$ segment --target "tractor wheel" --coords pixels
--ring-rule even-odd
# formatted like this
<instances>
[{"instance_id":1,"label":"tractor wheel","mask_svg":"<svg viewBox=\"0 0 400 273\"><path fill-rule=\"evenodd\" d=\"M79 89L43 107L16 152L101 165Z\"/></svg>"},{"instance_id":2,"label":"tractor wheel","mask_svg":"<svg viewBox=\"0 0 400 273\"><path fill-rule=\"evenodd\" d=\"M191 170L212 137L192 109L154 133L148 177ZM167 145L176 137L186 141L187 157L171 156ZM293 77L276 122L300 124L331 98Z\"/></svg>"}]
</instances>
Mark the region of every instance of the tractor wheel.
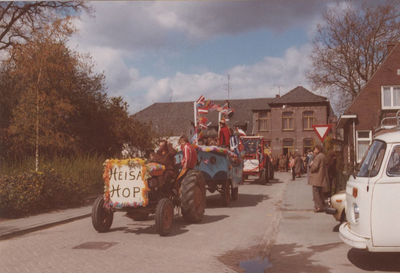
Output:
<instances>
[{"instance_id":1,"label":"tractor wheel","mask_svg":"<svg viewBox=\"0 0 400 273\"><path fill-rule=\"evenodd\" d=\"M99 232L107 232L110 228L112 224L113 220L113 211L105 209L104 206L104 200L103 196L96 198L92 210L92 223L94 228Z\"/></svg>"},{"instance_id":2,"label":"tractor wheel","mask_svg":"<svg viewBox=\"0 0 400 273\"><path fill-rule=\"evenodd\" d=\"M270 170L270 174L269 179L272 180L274 179L274 166L272 164L269 166Z\"/></svg>"},{"instance_id":3,"label":"tractor wheel","mask_svg":"<svg viewBox=\"0 0 400 273\"><path fill-rule=\"evenodd\" d=\"M262 185L266 185L269 181L268 173L266 169L264 167L261 171L260 180L260 184Z\"/></svg>"},{"instance_id":4,"label":"tractor wheel","mask_svg":"<svg viewBox=\"0 0 400 273\"><path fill-rule=\"evenodd\" d=\"M156 229L159 235L161 236L165 236L171 233L174 217L174 206L172 200L168 198L162 198L158 203L156 208L155 217L155 223Z\"/></svg>"},{"instance_id":5,"label":"tractor wheel","mask_svg":"<svg viewBox=\"0 0 400 273\"><path fill-rule=\"evenodd\" d=\"M228 180L226 180L222 182L221 189L221 196L222 206L226 207L227 206L228 206L230 199L230 181Z\"/></svg>"},{"instance_id":6,"label":"tractor wheel","mask_svg":"<svg viewBox=\"0 0 400 273\"><path fill-rule=\"evenodd\" d=\"M233 188L232 186L231 193L231 199L232 201L236 201L238 198L238 193L239 187Z\"/></svg>"},{"instance_id":7,"label":"tractor wheel","mask_svg":"<svg viewBox=\"0 0 400 273\"><path fill-rule=\"evenodd\" d=\"M265 183L264 185L269 183L270 173L270 169L268 165L264 170L265 170L265 175L266 173L265 179Z\"/></svg>"},{"instance_id":8,"label":"tractor wheel","mask_svg":"<svg viewBox=\"0 0 400 273\"><path fill-rule=\"evenodd\" d=\"M196 223L201 222L205 211L206 201L206 188L204 178L201 171L195 170L190 170L184 178L181 184L180 192L181 208L183 218L186 222L191 223Z\"/></svg>"}]
</instances>

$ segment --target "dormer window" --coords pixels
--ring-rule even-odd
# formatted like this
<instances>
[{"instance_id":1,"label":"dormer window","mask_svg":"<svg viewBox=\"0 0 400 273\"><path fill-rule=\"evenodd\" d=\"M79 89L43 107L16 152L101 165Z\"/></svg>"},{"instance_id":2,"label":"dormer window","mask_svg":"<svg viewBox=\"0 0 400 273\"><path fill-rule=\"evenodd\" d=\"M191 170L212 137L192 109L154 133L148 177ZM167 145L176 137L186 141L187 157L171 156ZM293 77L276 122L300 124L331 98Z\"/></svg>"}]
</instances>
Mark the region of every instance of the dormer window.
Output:
<instances>
[{"instance_id":1,"label":"dormer window","mask_svg":"<svg viewBox=\"0 0 400 273\"><path fill-rule=\"evenodd\" d=\"M400 109L400 86L390 86L392 87L385 86L387 87L382 87L381 96L382 105L382 109Z\"/></svg>"}]
</instances>

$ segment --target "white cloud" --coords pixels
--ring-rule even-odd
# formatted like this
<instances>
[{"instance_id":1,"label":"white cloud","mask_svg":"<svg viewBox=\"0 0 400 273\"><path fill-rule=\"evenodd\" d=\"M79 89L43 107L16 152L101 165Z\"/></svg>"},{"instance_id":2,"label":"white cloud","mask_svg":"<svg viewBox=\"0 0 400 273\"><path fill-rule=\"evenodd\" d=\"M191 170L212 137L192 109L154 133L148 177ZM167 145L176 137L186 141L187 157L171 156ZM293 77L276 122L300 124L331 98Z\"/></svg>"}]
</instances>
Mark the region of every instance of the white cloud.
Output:
<instances>
[{"instance_id":1,"label":"white cloud","mask_svg":"<svg viewBox=\"0 0 400 273\"><path fill-rule=\"evenodd\" d=\"M237 66L230 69L225 76L209 72L201 74L187 74L180 72L171 78L156 79L152 78L141 79L132 83L129 87L133 90L147 90L145 95L141 96L140 102L133 100L128 102L131 106L131 112L134 113L156 102L183 101L195 101L200 95L204 95L208 99L228 99L228 80L227 76L229 73L230 79L229 83L230 89L229 99L235 99L269 97L275 97L279 91L283 94L300 85L308 89L309 87L304 76L304 72L311 64L308 57L311 48L308 44L299 48L295 47L289 48L283 58L275 58L267 57L262 61L253 65L241 66ZM126 95L135 91L125 90Z\"/></svg>"},{"instance_id":2,"label":"white cloud","mask_svg":"<svg viewBox=\"0 0 400 273\"><path fill-rule=\"evenodd\" d=\"M177 71L171 76L167 77L149 73L142 75L143 68L138 65L137 60L147 59L153 54L157 56L153 68L172 67L164 61L163 54L178 56L182 47L196 46L196 43L206 42L217 36L224 36L262 29L269 29L279 33L290 27L303 25L304 30L314 24L321 10L326 7L327 2L316 0L272 1L186 1L166 2L160 1L94 2L96 20L85 19L77 25L82 31L80 36L73 37L70 45L79 44L79 51L89 52L98 65L96 69L100 72L105 71L109 96L122 96L130 105L130 112L134 113L156 102L181 101L196 100L201 94L211 99L226 99L228 95L228 73L230 77L230 99L266 97L274 97L281 86L281 93L285 93L298 85L308 88L304 78L304 71L310 64L308 58L310 46L294 46L286 50L285 55L280 58L268 56L266 51L265 58L256 63L244 65L240 63L233 67L227 67L224 74L213 73L210 69L199 68L196 63L191 64L191 71L203 71L193 75L186 71Z\"/></svg>"}]
</instances>

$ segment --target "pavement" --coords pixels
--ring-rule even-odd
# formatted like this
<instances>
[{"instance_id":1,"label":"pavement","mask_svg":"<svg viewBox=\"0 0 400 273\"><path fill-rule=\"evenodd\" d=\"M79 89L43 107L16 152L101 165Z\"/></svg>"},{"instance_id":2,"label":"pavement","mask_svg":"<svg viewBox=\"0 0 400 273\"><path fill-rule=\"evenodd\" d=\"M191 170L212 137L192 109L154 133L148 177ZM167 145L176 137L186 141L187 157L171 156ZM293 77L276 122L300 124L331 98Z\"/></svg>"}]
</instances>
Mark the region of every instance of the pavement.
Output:
<instances>
[{"instance_id":1,"label":"pavement","mask_svg":"<svg viewBox=\"0 0 400 273\"><path fill-rule=\"evenodd\" d=\"M6 219L0 221L0 240L6 239L42 229L61 224L73 221L87 217L91 216L92 205L82 207L55 211L38 215L28 217L24 218L14 219Z\"/></svg>"}]
</instances>

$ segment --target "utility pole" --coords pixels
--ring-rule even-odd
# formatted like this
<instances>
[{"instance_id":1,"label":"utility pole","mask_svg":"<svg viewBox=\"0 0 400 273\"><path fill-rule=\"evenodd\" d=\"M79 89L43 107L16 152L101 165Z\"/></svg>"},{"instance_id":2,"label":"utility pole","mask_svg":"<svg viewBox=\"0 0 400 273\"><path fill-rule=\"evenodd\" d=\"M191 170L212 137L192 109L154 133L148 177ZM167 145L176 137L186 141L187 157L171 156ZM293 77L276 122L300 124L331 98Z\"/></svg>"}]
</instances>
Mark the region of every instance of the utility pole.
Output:
<instances>
[{"instance_id":1,"label":"utility pole","mask_svg":"<svg viewBox=\"0 0 400 273\"><path fill-rule=\"evenodd\" d=\"M228 95L228 100L229 102L230 92L230 76L228 73L228 83L227 87Z\"/></svg>"}]
</instances>

